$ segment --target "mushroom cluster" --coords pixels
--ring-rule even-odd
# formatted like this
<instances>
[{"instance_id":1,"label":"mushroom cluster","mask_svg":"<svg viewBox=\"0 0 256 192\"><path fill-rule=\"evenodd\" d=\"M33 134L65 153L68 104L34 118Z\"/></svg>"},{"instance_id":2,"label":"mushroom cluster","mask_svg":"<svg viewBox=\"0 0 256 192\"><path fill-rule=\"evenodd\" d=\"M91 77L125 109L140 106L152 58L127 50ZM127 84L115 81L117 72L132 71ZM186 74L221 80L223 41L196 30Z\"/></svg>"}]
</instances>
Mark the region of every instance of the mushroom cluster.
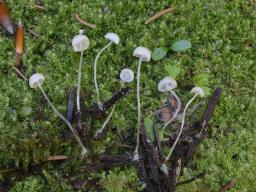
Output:
<instances>
[{"instance_id":1,"label":"mushroom cluster","mask_svg":"<svg viewBox=\"0 0 256 192\"><path fill-rule=\"evenodd\" d=\"M133 51L133 56L139 59L137 67L136 82L137 111L137 123L136 144L133 157L134 162L140 159L139 153L140 141L140 134L142 117L141 112L141 101L140 94L141 90L140 81L142 62L150 62L151 58L151 54L150 50L144 47L140 46ZM78 143L82 149L82 155L86 155L88 151L84 144L82 142L78 134L71 124L56 108L52 103L45 92L42 86L45 80L44 76L40 73L36 73L31 76L29 80L29 84L31 88L39 88L49 105L57 116L63 120L67 125L71 131ZM75 52L80 52L80 60L77 79L77 93L76 97L77 108L77 112L81 114L80 98L80 94L82 73L83 57L84 51L88 49L90 45L90 41L88 37L84 35L82 29L79 34L75 36L72 40L72 45ZM178 85L176 80L171 76L165 76L158 84L158 91L164 93L168 93L172 95L177 102L177 106L174 112L172 117L166 122L161 130L163 134L170 123L177 119L181 109L181 102L179 97L175 91ZM178 142L181 136L184 127L186 114L187 110L190 105L198 96L203 97L205 95L204 91L201 87L195 86L191 91L194 95L187 103L182 113L182 119L181 124L178 135L162 165L161 170L166 174L168 174L166 163L170 158L174 149ZM103 105L100 98L99 89L97 81L97 65L100 55L108 48L113 44L119 45L120 40L119 36L115 33L107 33L104 37L110 42L106 45L98 52L94 61L94 82L96 91L97 101L97 107L103 112ZM120 83L120 90L124 87L126 83L131 83L134 79L134 73L130 68L126 68L121 71L119 75ZM102 125L100 129L95 132L94 137L96 139L102 134L113 115L117 105L117 103L112 104L112 109L108 116Z\"/></svg>"}]
</instances>

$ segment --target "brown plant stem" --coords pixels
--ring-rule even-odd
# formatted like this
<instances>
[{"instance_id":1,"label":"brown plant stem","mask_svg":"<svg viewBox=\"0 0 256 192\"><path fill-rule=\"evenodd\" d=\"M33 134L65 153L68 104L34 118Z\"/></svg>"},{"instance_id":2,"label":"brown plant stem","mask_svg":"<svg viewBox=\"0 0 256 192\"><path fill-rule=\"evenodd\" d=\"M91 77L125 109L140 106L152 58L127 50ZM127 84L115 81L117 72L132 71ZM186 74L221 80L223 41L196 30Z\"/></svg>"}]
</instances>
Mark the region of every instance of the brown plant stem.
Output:
<instances>
[{"instance_id":1,"label":"brown plant stem","mask_svg":"<svg viewBox=\"0 0 256 192\"><path fill-rule=\"evenodd\" d=\"M171 7L168 8L163 10L161 10L161 11L157 13L153 16L146 20L145 23L146 25L160 17L167 13L171 12L175 9Z\"/></svg>"},{"instance_id":2,"label":"brown plant stem","mask_svg":"<svg viewBox=\"0 0 256 192\"><path fill-rule=\"evenodd\" d=\"M82 24L91 28L94 29L96 28L96 25L88 22L80 18L78 14L75 14L75 18Z\"/></svg>"}]
</instances>

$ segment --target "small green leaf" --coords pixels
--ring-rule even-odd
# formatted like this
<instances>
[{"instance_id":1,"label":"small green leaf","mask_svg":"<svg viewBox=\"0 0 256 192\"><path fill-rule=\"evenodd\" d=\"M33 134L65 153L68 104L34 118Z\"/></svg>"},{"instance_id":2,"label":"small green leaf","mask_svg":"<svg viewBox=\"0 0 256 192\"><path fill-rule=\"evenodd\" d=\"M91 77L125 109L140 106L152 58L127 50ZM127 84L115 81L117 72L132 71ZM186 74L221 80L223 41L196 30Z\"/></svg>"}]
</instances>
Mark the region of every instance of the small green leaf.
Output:
<instances>
[{"instance_id":1,"label":"small green leaf","mask_svg":"<svg viewBox=\"0 0 256 192\"><path fill-rule=\"evenodd\" d=\"M191 42L187 40L180 40L176 41L172 44L171 49L176 52L182 52L190 48L191 48Z\"/></svg>"},{"instance_id":2,"label":"small green leaf","mask_svg":"<svg viewBox=\"0 0 256 192\"><path fill-rule=\"evenodd\" d=\"M176 64L168 64L164 66L165 70L168 74L170 76L174 78L175 79L177 78L181 71L180 65Z\"/></svg>"},{"instance_id":3,"label":"small green leaf","mask_svg":"<svg viewBox=\"0 0 256 192\"><path fill-rule=\"evenodd\" d=\"M204 90L205 96L209 96L211 93L211 89L207 86L202 86L200 87Z\"/></svg>"},{"instance_id":4,"label":"small green leaf","mask_svg":"<svg viewBox=\"0 0 256 192\"><path fill-rule=\"evenodd\" d=\"M153 130L153 120L148 117L147 116L144 120L144 124L147 131L148 132L151 139L153 142L154 137Z\"/></svg>"},{"instance_id":5,"label":"small green leaf","mask_svg":"<svg viewBox=\"0 0 256 192\"><path fill-rule=\"evenodd\" d=\"M196 76L193 78L193 83L198 86L200 87L205 86L209 86L209 76L206 74L200 74Z\"/></svg>"},{"instance_id":6,"label":"small green leaf","mask_svg":"<svg viewBox=\"0 0 256 192\"><path fill-rule=\"evenodd\" d=\"M211 89L209 87L209 76L206 74L200 74L196 76L193 79L193 83L197 86L201 87L204 91L206 96L210 95L211 91Z\"/></svg>"},{"instance_id":7,"label":"small green leaf","mask_svg":"<svg viewBox=\"0 0 256 192\"><path fill-rule=\"evenodd\" d=\"M168 49L164 47L159 47L161 48L157 48L153 51L152 56L152 58L154 61L158 61L165 57L168 51Z\"/></svg>"}]
</instances>

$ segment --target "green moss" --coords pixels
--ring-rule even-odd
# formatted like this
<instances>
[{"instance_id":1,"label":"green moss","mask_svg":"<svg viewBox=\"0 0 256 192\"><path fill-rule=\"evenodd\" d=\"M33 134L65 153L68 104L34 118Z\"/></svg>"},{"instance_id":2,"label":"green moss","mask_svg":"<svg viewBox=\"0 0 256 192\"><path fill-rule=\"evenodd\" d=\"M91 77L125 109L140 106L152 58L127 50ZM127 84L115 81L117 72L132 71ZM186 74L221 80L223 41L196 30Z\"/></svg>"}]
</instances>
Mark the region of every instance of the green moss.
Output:
<instances>
[{"instance_id":1,"label":"green moss","mask_svg":"<svg viewBox=\"0 0 256 192\"><path fill-rule=\"evenodd\" d=\"M255 26L256 12L255 5L243 0L223 1L194 0L150 1L116 0L106 1L102 0L76 1L62 1L44 0L47 11L38 11L34 6L34 2L23 0L6 0L10 7L13 21L17 22L21 18L26 28L32 27L41 36L37 38L26 32L25 68L27 77L36 71L42 73L46 76L45 89L56 106L64 114L69 87L75 84L79 58L79 54L73 52L71 45L71 38L77 34L79 29L84 29L91 40L91 48L85 53L82 83L82 88L86 95L86 103L91 106L96 100L93 80L93 59L100 48L107 43L103 36L106 32L113 31L120 35L121 40L120 45L111 47L100 58L98 66L99 71L98 78L102 100L108 99L114 91L119 88L119 83L116 79L119 70L127 66L136 71L138 60L131 56L134 48L140 44L153 50L158 47L169 47L175 40L186 39L192 42L192 48L183 53L168 53L167 57L157 62L153 61L142 66L141 85L142 85L141 98L144 118L153 114L166 95L158 93L156 88L158 81L168 74L164 71L164 66L169 63L175 63L181 66L180 81L192 81L193 77L202 73L209 74L209 85L212 89L217 86L223 87L224 92L216 112L209 126L210 134L208 138L200 147L194 161L186 169L191 170L182 179L190 178L198 172L206 171L207 175L204 180L200 180L179 191L217 191L218 187L231 179L239 181L232 191L253 191L255 176L255 161L256 131L255 127L256 99L255 92L256 72L255 57L256 45ZM69 156L69 162L63 165L63 170L46 165L45 169L54 170L59 173L78 176L82 178L105 178L102 174L83 173L80 168L85 164L78 160L79 149L75 142L64 143L60 138L60 132L66 127L52 112L46 104L38 90L31 90L23 81L18 78L12 69L14 54L14 39L1 32L0 37L0 135L0 165L5 166L12 159L25 168L30 164L36 164L45 160L48 155L57 154L64 154ZM121 101L118 105L112 120L112 127L106 139L101 143L95 143L96 152L109 151L115 153L127 152L127 149L118 147L118 143L135 146L136 108L136 95L132 93ZM148 25L144 25L145 19L167 6L172 4L177 10L162 17ZM73 16L77 12L81 17L97 25L94 31L78 23ZM88 126L90 130L97 130L103 121L88 120ZM190 96L185 90L177 89L184 104ZM39 110L44 116L41 121L33 121ZM124 168L126 175L134 175L134 169ZM116 178L123 172L113 171L110 177ZM134 186L139 185L139 181L127 179ZM33 178L32 183L41 181ZM135 82L130 86L135 90Z\"/></svg>"},{"instance_id":2,"label":"green moss","mask_svg":"<svg viewBox=\"0 0 256 192\"><path fill-rule=\"evenodd\" d=\"M10 191L11 192L25 192L23 191L30 192L46 192L43 180L41 178L37 177L34 177L30 176L32 177L28 177L23 181L19 182L18 181L15 185Z\"/></svg>"}]
</instances>

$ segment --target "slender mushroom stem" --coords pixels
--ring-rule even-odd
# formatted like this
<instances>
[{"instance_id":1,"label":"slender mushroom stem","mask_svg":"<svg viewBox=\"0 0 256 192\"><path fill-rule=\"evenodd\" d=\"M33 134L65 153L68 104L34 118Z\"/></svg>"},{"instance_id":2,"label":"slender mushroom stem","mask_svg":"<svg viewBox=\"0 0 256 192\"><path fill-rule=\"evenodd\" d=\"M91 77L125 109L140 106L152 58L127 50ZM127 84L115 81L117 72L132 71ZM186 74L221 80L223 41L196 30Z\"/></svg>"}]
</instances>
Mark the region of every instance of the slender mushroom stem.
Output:
<instances>
[{"instance_id":1,"label":"slender mushroom stem","mask_svg":"<svg viewBox=\"0 0 256 192\"><path fill-rule=\"evenodd\" d=\"M88 152L86 148L82 143L78 135L74 129L73 128L69 121L57 110L50 100L40 84L38 82L38 87L39 87L42 93L50 106L53 110L55 114L61 118L67 125L71 131L77 141L82 149L82 156L85 156L87 153Z\"/></svg>"},{"instance_id":2,"label":"slender mushroom stem","mask_svg":"<svg viewBox=\"0 0 256 192\"><path fill-rule=\"evenodd\" d=\"M78 112L81 111L80 102L80 97L81 81L82 72L83 56L83 51L81 51L80 60L78 75L77 91L77 110Z\"/></svg>"},{"instance_id":3,"label":"slender mushroom stem","mask_svg":"<svg viewBox=\"0 0 256 192\"><path fill-rule=\"evenodd\" d=\"M174 149L176 146L181 136L185 122L185 118L186 112L189 106L198 95L199 94L195 94L189 101L186 105L183 112L182 122L179 133L173 145L172 146L168 155L166 158L166 162L167 161L169 160L171 156L173 151L174 151Z\"/></svg>"},{"instance_id":4,"label":"slender mushroom stem","mask_svg":"<svg viewBox=\"0 0 256 192\"><path fill-rule=\"evenodd\" d=\"M97 82L97 62L99 58L103 51L112 45L112 41L110 41L106 46L102 48L96 56L94 63L94 81L97 97L97 103L99 107L102 107L102 103L101 103L99 94L99 90Z\"/></svg>"},{"instance_id":5,"label":"slender mushroom stem","mask_svg":"<svg viewBox=\"0 0 256 192\"><path fill-rule=\"evenodd\" d=\"M141 68L142 58L140 58L138 66L137 75L137 105L138 115L137 119L138 117L137 128L137 134L136 145L135 149L134 160L138 160L139 157L138 156L139 145L140 139L140 134L141 118L141 114L140 97L140 72Z\"/></svg>"},{"instance_id":6,"label":"slender mushroom stem","mask_svg":"<svg viewBox=\"0 0 256 192\"><path fill-rule=\"evenodd\" d=\"M177 108L173 116L169 121L165 123L163 128L162 131L163 132L164 132L167 126L175 119L177 118L175 117L177 117L181 107L181 102L178 96L175 92L176 91L170 90L171 94L174 96L177 101Z\"/></svg>"},{"instance_id":7,"label":"slender mushroom stem","mask_svg":"<svg viewBox=\"0 0 256 192\"><path fill-rule=\"evenodd\" d=\"M110 120L113 115L114 112L116 107L116 105L115 103L109 115L103 124L101 128L102 129L97 130L94 136L97 138L99 134L101 134Z\"/></svg>"}]
</instances>

